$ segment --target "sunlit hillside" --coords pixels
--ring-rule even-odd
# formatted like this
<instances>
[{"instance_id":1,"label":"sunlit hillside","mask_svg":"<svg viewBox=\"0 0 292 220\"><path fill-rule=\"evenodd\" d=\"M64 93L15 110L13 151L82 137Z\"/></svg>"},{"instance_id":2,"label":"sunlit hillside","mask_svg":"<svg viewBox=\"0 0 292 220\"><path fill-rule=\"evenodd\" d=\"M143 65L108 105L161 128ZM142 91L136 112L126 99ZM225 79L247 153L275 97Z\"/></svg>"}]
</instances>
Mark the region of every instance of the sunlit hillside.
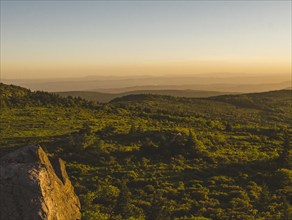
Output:
<instances>
[{"instance_id":1,"label":"sunlit hillside","mask_svg":"<svg viewBox=\"0 0 292 220\"><path fill-rule=\"evenodd\" d=\"M284 90L253 94L220 96L209 98L181 98L170 96L149 95L145 94L127 96L115 99L108 104L97 104L77 98L62 98L57 95L43 92L32 92L23 88L1 84L1 139L0 145L2 153L7 153L13 149L35 143L39 143L54 156L63 158L66 162L70 178L81 201L83 219L90 219L247 219L289 219L291 215L288 201L291 200L291 137L292 131L291 90Z\"/></svg>"}]
</instances>

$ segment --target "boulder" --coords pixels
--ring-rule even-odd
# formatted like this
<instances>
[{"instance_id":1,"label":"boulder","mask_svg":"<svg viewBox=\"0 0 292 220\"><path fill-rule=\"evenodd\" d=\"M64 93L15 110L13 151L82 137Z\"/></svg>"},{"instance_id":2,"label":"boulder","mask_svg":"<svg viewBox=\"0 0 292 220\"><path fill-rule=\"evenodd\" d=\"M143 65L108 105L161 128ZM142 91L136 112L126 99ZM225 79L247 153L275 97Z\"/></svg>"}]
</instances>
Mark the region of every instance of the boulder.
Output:
<instances>
[{"instance_id":1,"label":"boulder","mask_svg":"<svg viewBox=\"0 0 292 220\"><path fill-rule=\"evenodd\" d=\"M81 219L80 206L79 200L74 191L74 189L67 175L64 162L60 159L51 159L48 156L40 146L28 146L5 155L0 160L0 195L1 199L0 204L0 219L3 220L61 220L74 220Z\"/></svg>"}]
</instances>

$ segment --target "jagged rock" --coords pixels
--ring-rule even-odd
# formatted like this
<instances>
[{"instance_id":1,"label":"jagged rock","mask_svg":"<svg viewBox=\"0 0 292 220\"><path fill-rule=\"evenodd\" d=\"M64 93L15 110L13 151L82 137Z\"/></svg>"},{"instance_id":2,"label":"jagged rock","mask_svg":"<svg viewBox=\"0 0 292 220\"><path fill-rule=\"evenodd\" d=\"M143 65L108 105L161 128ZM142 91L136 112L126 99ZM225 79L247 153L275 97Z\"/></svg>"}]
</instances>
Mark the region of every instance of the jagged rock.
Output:
<instances>
[{"instance_id":1,"label":"jagged rock","mask_svg":"<svg viewBox=\"0 0 292 220\"><path fill-rule=\"evenodd\" d=\"M0 158L1 173L0 176L0 219L3 220L61 220L74 220L81 219L80 207L80 203L78 198L74 192L74 189L67 175L64 162L61 159L55 160L50 159L40 146L29 146L17 150L6 155Z\"/></svg>"}]
</instances>

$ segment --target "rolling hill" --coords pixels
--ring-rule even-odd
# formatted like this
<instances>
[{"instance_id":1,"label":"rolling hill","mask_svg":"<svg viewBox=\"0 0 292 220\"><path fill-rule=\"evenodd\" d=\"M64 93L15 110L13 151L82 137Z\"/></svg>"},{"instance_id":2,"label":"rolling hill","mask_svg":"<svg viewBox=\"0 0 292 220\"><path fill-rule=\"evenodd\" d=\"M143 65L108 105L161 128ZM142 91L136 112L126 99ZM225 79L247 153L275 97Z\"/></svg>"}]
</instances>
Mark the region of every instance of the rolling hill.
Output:
<instances>
[{"instance_id":1,"label":"rolling hill","mask_svg":"<svg viewBox=\"0 0 292 220\"><path fill-rule=\"evenodd\" d=\"M116 98L129 95L140 94L165 95L179 97L206 97L217 96L227 94L233 94L235 93L225 92L207 91L185 90L137 90L133 91L118 93L104 93L100 92L82 91L74 91L60 92L56 92L56 94L58 94L63 97L67 97L69 96L76 97L80 97L87 100L92 101L102 102L103 103L108 102Z\"/></svg>"}]
</instances>

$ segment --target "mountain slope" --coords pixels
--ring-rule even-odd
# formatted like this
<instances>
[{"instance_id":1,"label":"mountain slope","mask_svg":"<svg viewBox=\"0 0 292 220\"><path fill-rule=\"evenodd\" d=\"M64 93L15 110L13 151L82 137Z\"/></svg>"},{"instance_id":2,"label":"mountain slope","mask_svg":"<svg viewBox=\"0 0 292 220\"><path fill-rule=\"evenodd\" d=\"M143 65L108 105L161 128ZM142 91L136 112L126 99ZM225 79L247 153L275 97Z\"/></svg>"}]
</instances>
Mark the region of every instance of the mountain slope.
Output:
<instances>
[{"instance_id":1,"label":"mountain slope","mask_svg":"<svg viewBox=\"0 0 292 220\"><path fill-rule=\"evenodd\" d=\"M205 98L187 98L170 96L142 94L119 97L106 104L100 104L98 108L91 108L81 105L70 106L59 104L63 99L66 103L71 98L60 98L48 105L40 99L52 95L46 92L44 96L36 96L37 92L28 96L20 96L17 88L6 85L7 90L17 90L9 92L10 98L5 100L6 105L0 109L0 151L3 147L6 152L14 148L39 143L55 156L63 158L67 162L68 174L80 199L82 210L82 219L122 219L122 215L137 219L154 219L158 215L163 219L290 219L291 183L292 154L291 145L292 124L291 95L290 91L275 91L260 93L221 96ZM15 104L14 100L21 101L21 97L29 104L27 106Z\"/></svg>"},{"instance_id":2,"label":"mountain slope","mask_svg":"<svg viewBox=\"0 0 292 220\"><path fill-rule=\"evenodd\" d=\"M33 92L30 90L19 86L11 85L7 85L0 82L0 107L8 106L13 107L20 106L18 107L25 106L47 106L51 105L72 107L75 106L91 107L92 108L97 106L96 104L85 100L81 98L76 98L70 97L66 98L62 97L57 94L50 93L42 91L37 91Z\"/></svg>"},{"instance_id":3,"label":"mountain slope","mask_svg":"<svg viewBox=\"0 0 292 220\"><path fill-rule=\"evenodd\" d=\"M286 106L287 108L291 107L292 99L292 90L287 89L285 90L272 91L260 93L252 93L248 94L236 95L231 96L227 95L209 98L211 100L221 101L224 102L228 103L241 107L250 107L262 109L273 109L279 112L279 108L282 108Z\"/></svg>"}]
</instances>

